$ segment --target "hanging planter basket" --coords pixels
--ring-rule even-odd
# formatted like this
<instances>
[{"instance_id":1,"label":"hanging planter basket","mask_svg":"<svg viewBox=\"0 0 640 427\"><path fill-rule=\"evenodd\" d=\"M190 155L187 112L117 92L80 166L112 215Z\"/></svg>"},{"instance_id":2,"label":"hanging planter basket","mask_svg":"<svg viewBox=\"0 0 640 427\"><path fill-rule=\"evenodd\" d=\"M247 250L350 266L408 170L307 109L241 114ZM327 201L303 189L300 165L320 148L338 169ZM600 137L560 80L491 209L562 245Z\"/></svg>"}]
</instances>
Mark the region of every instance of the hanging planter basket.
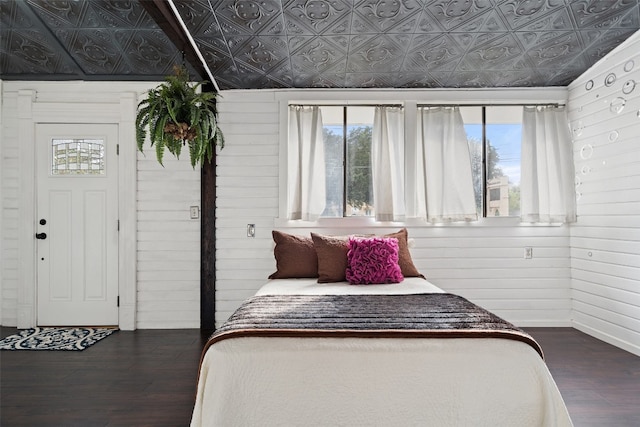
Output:
<instances>
[{"instance_id":1,"label":"hanging planter basket","mask_svg":"<svg viewBox=\"0 0 640 427\"><path fill-rule=\"evenodd\" d=\"M198 90L203 83L189 83L188 72L184 67L176 67L175 75L166 77L166 82L147 92L147 98L139 103L136 119L136 142L139 149L142 153L148 132L150 145L155 148L157 160L162 166L165 149L178 159L183 149L188 149L192 167L201 166L207 161L211 161L216 145L224 148L224 137L218 126L216 100L218 94L211 92L199 92Z\"/></svg>"}]
</instances>

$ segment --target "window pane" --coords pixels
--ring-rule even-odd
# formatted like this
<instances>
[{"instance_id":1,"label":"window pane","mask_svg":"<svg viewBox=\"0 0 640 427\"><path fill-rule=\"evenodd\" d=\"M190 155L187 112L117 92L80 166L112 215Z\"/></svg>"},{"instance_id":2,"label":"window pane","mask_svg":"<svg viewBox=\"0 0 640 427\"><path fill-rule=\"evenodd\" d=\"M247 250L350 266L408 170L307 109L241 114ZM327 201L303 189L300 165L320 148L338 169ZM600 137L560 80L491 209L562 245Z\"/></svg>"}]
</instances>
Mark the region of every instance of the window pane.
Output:
<instances>
[{"instance_id":1,"label":"window pane","mask_svg":"<svg viewBox=\"0 0 640 427\"><path fill-rule=\"evenodd\" d=\"M467 136L469 147L471 160L473 184L474 190L477 214L481 217L483 216L483 166L482 158L483 154L482 113L482 107L460 107L460 111L463 119Z\"/></svg>"},{"instance_id":2,"label":"window pane","mask_svg":"<svg viewBox=\"0 0 640 427\"><path fill-rule=\"evenodd\" d=\"M343 164L344 156L344 136L343 115L344 107L320 107L322 113L323 123L326 175L326 202L325 209L321 216L326 217L342 217L344 210L343 202L344 192Z\"/></svg>"},{"instance_id":3,"label":"window pane","mask_svg":"<svg viewBox=\"0 0 640 427\"><path fill-rule=\"evenodd\" d=\"M520 216L520 181L522 117L522 106L500 106L498 107L486 107L487 169L487 190L489 197L487 208L487 217L496 216Z\"/></svg>"},{"instance_id":4,"label":"window pane","mask_svg":"<svg viewBox=\"0 0 640 427\"><path fill-rule=\"evenodd\" d=\"M52 160L51 169L53 175L104 175L105 171L104 156L104 141L95 139L52 139Z\"/></svg>"},{"instance_id":5,"label":"window pane","mask_svg":"<svg viewBox=\"0 0 640 427\"><path fill-rule=\"evenodd\" d=\"M374 215L371 168L371 142L374 114L374 107L347 107L347 188L346 197L347 203L346 216L369 216Z\"/></svg>"}]
</instances>

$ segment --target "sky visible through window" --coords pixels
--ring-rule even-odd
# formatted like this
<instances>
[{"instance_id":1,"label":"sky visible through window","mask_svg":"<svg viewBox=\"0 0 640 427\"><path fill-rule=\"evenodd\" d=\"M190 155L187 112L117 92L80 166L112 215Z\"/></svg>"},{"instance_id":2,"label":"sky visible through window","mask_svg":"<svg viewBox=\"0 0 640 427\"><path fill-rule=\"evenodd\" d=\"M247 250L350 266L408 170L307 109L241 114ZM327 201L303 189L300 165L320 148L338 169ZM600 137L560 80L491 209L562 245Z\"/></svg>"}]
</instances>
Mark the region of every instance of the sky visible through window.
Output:
<instances>
[{"instance_id":1,"label":"sky visible through window","mask_svg":"<svg viewBox=\"0 0 640 427\"><path fill-rule=\"evenodd\" d=\"M503 124L495 125L487 124L487 136L492 146L495 147L500 157L500 161L498 165L506 176L508 176L510 183L517 186L520 185L521 143L521 124ZM482 141L482 124L466 124L465 128L468 138L473 138ZM342 125L325 125L324 127L333 133L338 134L342 134ZM355 125L351 125L347 127L347 134L353 129L360 126Z\"/></svg>"},{"instance_id":2,"label":"sky visible through window","mask_svg":"<svg viewBox=\"0 0 640 427\"><path fill-rule=\"evenodd\" d=\"M521 124L501 124L495 125L487 124L487 138L492 146L495 147L500 157L498 165L505 175L509 177L509 182L514 185L519 186L521 177L520 173L521 155ZM466 124L465 128L468 138L473 138L482 141L482 124Z\"/></svg>"}]
</instances>

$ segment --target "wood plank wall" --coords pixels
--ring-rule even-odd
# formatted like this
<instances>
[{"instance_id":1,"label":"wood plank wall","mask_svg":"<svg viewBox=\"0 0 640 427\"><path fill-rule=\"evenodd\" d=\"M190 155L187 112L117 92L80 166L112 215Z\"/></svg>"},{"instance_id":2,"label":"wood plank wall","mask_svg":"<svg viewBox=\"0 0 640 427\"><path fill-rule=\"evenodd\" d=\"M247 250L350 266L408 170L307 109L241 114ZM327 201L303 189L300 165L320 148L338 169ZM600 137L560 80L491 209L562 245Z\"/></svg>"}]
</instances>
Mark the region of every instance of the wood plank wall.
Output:
<instances>
[{"instance_id":1,"label":"wood plank wall","mask_svg":"<svg viewBox=\"0 0 640 427\"><path fill-rule=\"evenodd\" d=\"M200 324L200 221L189 217L189 206L200 206L200 171L191 169L187 152L178 162L167 153L164 168L157 164L154 150L147 148L146 155L137 154L137 233L129 238L137 240L137 272L137 328L198 328ZM147 82L121 82L115 89L113 83L95 82L2 82L2 114L0 171L1 177L1 242L0 267L1 325L14 327L17 323L18 269L20 257L32 257L34 254L19 254L18 235L19 203L21 191L17 119L17 94L20 89L36 90L37 102L62 102L87 104L87 110L99 105L118 103L121 92L134 93L139 97L148 89L158 84ZM131 152L124 149L125 143L135 147L135 141L120 141L121 153Z\"/></svg>"},{"instance_id":2,"label":"wood plank wall","mask_svg":"<svg viewBox=\"0 0 640 427\"><path fill-rule=\"evenodd\" d=\"M446 290L461 294L519 325L569 326L571 308L569 280L570 259L568 227L546 227L524 226L507 218L499 218L481 225L447 226L414 225L407 227L413 241L412 254L417 267L435 284ZM252 295L275 269L271 229L278 228L290 233L307 235L311 231L329 234L346 234L350 232L382 233L397 231L398 227L341 228L336 229L283 227L278 219L279 197L279 149L280 137L279 94L274 90L224 92L220 105L220 116L228 145L218 155L217 219L216 322L221 323L238 307L242 300ZM522 258L525 245L533 247L534 257L528 260ZM246 237L247 224L256 224L256 238ZM294 91L290 95L294 100L299 94Z\"/></svg>"},{"instance_id":3,"label":"wood plank wall","mask_svg":"<svg viewBox=\"0 0 640 427\"><path fill-rule=\"evenodd\" d=\"M194 170L190 165L188 152L183 153L178 161L168 151L163 161L164 168L157 163L154 149L147 149L144 156L138 154L138 225L137 328L198 328L200 323L200 219L190 219L189 206L200 206L200 168Z\"/></svg>"},{"instance_id":4,"label":"wood plank wall","mask_svg":"<svg viewBox=\"0 0 640 427\"><path fill-rule=\"evenodd\" d=\"M573 133L578 205L578 221L570 230L573 322L578 329L640 355L640 33L636 34L569 86L570 123Z\"/></svg>"},{"instance_id":5,"label":"wood plank wall","mask_svg":"<svg viewBox=\"0 0 640 427\"><path fill-rule=\"evenodd\" d=\"M3 82L0 114L2 125L0 129L0 179L1 183L0 218L0 318L2 325L16 325L17 321L18 263L18 249L19 187L19 166L18 127L9 125L18 121L17 97L17 91L5 92L7 84Z\"/></svg>"}]
</instances>

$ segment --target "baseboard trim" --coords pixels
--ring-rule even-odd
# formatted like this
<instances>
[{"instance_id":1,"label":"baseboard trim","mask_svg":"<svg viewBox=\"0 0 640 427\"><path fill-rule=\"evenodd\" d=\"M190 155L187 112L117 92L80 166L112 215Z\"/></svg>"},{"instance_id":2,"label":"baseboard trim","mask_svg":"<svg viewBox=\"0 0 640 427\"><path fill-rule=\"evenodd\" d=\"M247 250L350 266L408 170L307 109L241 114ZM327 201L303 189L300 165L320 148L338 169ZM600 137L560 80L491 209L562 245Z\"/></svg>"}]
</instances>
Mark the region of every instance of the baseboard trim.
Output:
<instances>
[{"instance_id":1,"label":"baseboard trim","mask_svg":"<svg viewBox=\"0 0 640 427\"><path fill-rule=\"evenodd\" d=\"M573 321L573 327L578 330L601 340L607 343L627 351L640 357L640 346L633 344L615 337L611 335L598 330L579 322Z\"/></svg>"},{"instance_id":2,"label":"baseboard trim","mask_svg":"<svg viewBox=\"0 0 640 427\"><path fill-rule=\"evenodd\" d=\"M573 323L569 320L565 321L553 320L519 320L515 325L522 328L531 327L573 327Z\"/></svg>"}]
</instances>

